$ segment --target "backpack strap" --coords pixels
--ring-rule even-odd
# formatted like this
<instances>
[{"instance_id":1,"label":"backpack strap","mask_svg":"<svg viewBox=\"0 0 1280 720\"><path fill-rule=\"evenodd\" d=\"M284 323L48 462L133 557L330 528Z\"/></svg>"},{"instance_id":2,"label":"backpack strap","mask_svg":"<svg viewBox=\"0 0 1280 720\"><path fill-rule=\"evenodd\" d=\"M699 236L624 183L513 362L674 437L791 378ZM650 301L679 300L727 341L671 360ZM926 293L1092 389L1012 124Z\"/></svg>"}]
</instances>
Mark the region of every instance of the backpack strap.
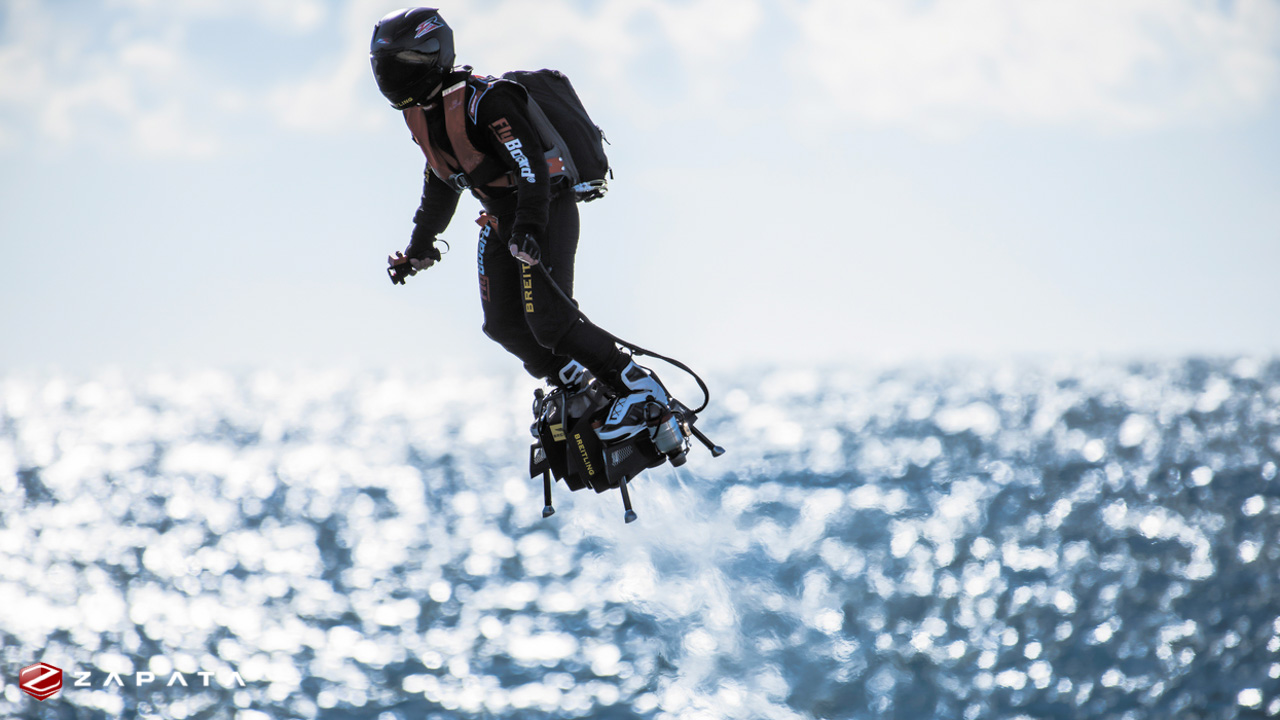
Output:
<instances>
[{"instance_id":1,"label":"backpack strap","mask_svg":"<svg viewBox=\"0 0 1280 720\"><path fill-rule=\"evenodd\" d=\"M485 156L472 145L466 133L466 93L467 81L463 80L445 90L442 99L446 133L455 155L463 169L476 167L485 160Z\"/></svg>"},{"instance_id":2,"label":"backpack strap","mask_svg":"<svg viewBox=\"0 0 1280 720\"><path fill-rule=\"evenodd\" d=\"M424 114L421 108L406 108L404 115L416 142L420 145L433 172L459 192L466 190L478 191L484 187L508 187L516 183L515 174L499 159L481 152L471 142L467 134L468 124L476 125L480 99L495 83L502 82L518 88L529 104L531 119L542 144L552 146L544 154L552 180L561 177L574 178L572 161L563 150L564 143L524 87L510 80L488 78L461 80L443 91L441 100L445 121L445 133L453 150L452 154L430 143ZM466 89L472 85L471 99L468 103Z\"/></svg>"}]
</instances>

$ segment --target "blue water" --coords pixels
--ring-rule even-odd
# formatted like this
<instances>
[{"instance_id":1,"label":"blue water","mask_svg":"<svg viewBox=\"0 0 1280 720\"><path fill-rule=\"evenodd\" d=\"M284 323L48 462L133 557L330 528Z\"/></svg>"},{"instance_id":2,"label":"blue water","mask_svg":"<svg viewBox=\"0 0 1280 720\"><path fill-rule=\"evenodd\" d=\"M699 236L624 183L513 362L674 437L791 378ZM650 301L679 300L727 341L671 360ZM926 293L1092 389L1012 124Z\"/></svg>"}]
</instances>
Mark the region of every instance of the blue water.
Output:
<instances>
[{"instance_id":1,"label":"blue water","mask_svg":"<svg viewBox=\"0 0 1280 720\"><path fill-rule=\"evenodd\" d=\"M710 378L717 397L701 426L730 452L716 460L697 447L685 468L649 470L632 485L639 522L625 525L618 493L556 492L557 515L542 520L541 487L526 475L532 381L513 376L255 372L0 378L0 716L24 718L691 718L1260 718L1280 716L1280 360L1235 358L1138 363L1076 362L857 370L743 372ZM18 669L40 660L65 669L64 690L41 704L18 690Z\"/></svg>"}]
</instances>

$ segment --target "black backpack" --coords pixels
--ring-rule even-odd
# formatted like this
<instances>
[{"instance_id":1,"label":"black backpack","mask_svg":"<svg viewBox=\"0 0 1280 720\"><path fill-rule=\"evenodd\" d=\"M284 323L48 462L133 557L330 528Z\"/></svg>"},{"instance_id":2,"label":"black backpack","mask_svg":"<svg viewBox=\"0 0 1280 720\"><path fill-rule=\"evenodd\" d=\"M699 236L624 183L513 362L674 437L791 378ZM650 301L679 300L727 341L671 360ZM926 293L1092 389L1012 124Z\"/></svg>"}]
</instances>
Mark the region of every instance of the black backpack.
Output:
<instances>
[{"instance_id":1,"label":"black backpack","mask_svg":"<svg viewBox=\"0 0 1280 720\"><path fill-rule=\"evenodd\" d=\"M566 165L572 168L570 174L578 201L587 202L604 196L607 192L607 182L613 176L604 148L605 138L603 132L591 119L569 80L564 74L555 70L544 69L535 71L514 71L503 74L502 78L518 83L526 90L530 100L530 108L540 131L553 137L544 138L567 152Z\"/></svg>"}]
</instances>

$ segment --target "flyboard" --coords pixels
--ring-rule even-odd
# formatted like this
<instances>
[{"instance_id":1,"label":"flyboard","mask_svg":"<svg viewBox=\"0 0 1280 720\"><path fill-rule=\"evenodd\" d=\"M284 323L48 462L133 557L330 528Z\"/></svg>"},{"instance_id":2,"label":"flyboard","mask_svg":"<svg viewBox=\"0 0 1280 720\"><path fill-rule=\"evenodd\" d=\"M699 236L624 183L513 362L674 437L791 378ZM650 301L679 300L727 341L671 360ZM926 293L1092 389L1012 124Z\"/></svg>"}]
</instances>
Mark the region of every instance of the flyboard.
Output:
<instances>
[{"instance_id":1,"label":"flyboard","mask_svg":"<svg viewBox=\"0 0 1280 720\"><path fill-rule=\"evenodd\" d=\"M670 395L666 404L651 398L644 406L646 424L634 435L604 443L595 430L602 425L614 399L602 383L594 379L583 388L573 391L558 387L547 393L541 387L534 391L532 434L534 439L530 449L529 470L531 478L542 477L544 492L543 518L555 513L552 501L553 479L564 482L571 492L589 488L600 494L616 487L622 495L625 523L633 522L638 517L632 507L628 485L639 473L668 463L678 468L685 463L694 438L718 458L725 450L711 441L697 426L697 413L705 409L710 399L709 389L699 376L682 363L614 337L614 341L631 350L634 356L650 356L664 361L688 373L698 384L705 398L698 408L692 409ZM575 307L539 262L538 268L567 302Z\"/></svg>"}]
</instances>

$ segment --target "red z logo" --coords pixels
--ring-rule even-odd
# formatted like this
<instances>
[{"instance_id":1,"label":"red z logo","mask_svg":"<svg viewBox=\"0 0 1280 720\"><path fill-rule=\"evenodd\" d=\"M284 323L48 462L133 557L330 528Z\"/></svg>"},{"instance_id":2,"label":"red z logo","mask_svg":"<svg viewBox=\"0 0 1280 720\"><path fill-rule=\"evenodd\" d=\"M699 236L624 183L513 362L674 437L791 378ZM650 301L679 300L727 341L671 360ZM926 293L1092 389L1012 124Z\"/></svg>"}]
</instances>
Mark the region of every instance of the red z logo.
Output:
<instances>
[{"instance_id":1,"label":"red z logo","mask_svg":"<svg viewBox=\"0 0 1280 720\"><path fill-rule=\"evenodd\" d=\"M42 662L21 669L19 675L20 688L29 695L37 700L42 701L56 694L62 688L63 674L60 668Z\"/></svg>"}]
</instances>

